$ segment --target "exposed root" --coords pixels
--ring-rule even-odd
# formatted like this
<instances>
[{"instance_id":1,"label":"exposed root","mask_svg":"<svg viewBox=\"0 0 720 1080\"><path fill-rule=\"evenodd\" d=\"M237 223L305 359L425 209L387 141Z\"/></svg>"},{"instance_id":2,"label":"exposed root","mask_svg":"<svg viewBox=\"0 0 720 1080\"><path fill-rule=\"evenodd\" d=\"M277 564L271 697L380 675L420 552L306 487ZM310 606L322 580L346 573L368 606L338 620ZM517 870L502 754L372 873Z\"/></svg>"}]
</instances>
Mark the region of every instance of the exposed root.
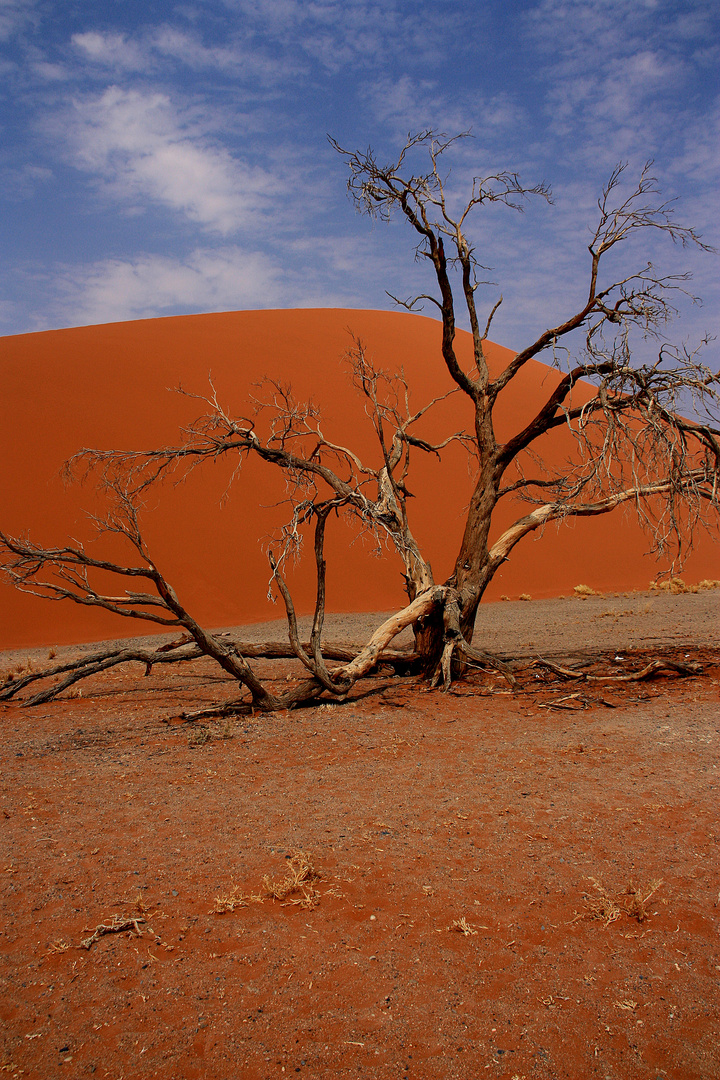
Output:
<instances>
[{"instance_id":1,"label":"exposed root","mask_svg":"<svg viewBox=\"0 0 720 1080\"><path fill-rule=\"evenodd\" d=\"M487 651L478 649L471 645L461 638L458 644L458 648L465 659L478 662L484 669L494 670L501 674L507 683L513 688L517 685L517 681L511 669L506 663Z\"/></svg>"}]
</instances>

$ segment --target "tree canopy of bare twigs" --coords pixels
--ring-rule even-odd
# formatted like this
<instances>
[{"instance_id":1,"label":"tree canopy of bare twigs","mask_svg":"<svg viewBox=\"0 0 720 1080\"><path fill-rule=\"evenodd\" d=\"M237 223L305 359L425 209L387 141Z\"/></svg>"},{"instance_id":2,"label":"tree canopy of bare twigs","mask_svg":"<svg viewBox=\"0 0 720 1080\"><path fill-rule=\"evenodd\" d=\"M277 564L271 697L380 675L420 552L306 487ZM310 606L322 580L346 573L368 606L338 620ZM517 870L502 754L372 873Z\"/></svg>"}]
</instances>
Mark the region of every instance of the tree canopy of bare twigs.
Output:
<instances>
[{"instance_id":1,"label":"tree canopy of bare twigs","mask_svg":"<svg viewBox=\"0 0 720 1080\"><path fill-rule=\"evenodd\" d=\"M471 237L474 219L495 204L518 211L529 198L551 199L547 185L525 186L514 172L474 177L460 210L444 164L456 141L428 131L409 137L395 161L381 165L373 151L351 152L330 140L349 170L348 193L361 212L384 222L397 215L407 224L433 288L400 304L411 310L430 303L443 323L440 362L447 371L448 391L469 407L473 422L432 442L423 436L423 419L441 398L411 406L411 388L402 373L379 370L362 341L356 338L349 353L350 371L377 439L377 458L364 461L353 448L326 439L319 409L295 399L291 388L269 380L244 417L229 415L214 388L203 401L205 411L176 445L139 452L81 450L67 465L68 475L92 474L104 489L111 507L97 529L121 535L134 552L132 565L92 557L79 545L51 548L0 532L5 571L18 588L42 596L93 606L182 631L183 637L169 651L138 656L148 664L199 654L211 657L247 691L253 707L272 711L325 695L341 701L382 656L414 665L435 682L450 686L454 669L466 661L494 662L471 642L477 609L490 580L519 541L555 520L604 514L626 505L635 509L659 551L673 545L682 554L698 525L709 522L720 506L720 375L703 364L704 341L692 346L671 344L665 333L674 314L673 297L687 286L687 274L662 275L650 262L613 277L616 249L631 237L660 232L678 246L706 248L696 231L676 221L673 203L662 201L649 163L633 184L623 163L613 171L598 201L596 222L587 250L587 294L578 308L540 332L499 371L491 372L485 348L502 296L480 310L479 289L484 268ZM146 490L217 458L230 458L238 466L250 456L285 475L292 509L287 523L269 553L271 585L283 598L288 618L289 650L307 668L307 679L278 696L254 674L249 650L203 629L183 606L145 544L139 518ZM403 565L407 601L356 654L334 665L322 638L326 602L324 540L327 523L336 515L354 515L361 527L385 539ZM473 484L461 542L450 577L437 583L411 521L409 477L416 454L440 455L451 442L465 447L471 462ZM539 357L556 366L556 377L534 416L501 441L496 434L496 408L526 364ZM283 565L306 529L313 531L318 601L309 641L302 643ZM542 456L542 436L561 427L569 434L574 452L562 468L552 467ZM511 496L524 502L523 512L491 543L491 527L496 507ZM472 337L472 365L462 364L456 349L457 321L468 320ZM402 658L388 652L396 635L409 625L415 633L415 652ZM656 343L654 362L635 362L632 349L639 338ZM119 594L102 591L99 580L119 581ZM60 687L82 676L79 669L64 675ZM17 692L17 684L0 691L6 698ZM412 171L419 157L424 170Z\"/></svg>"}]
</instances>

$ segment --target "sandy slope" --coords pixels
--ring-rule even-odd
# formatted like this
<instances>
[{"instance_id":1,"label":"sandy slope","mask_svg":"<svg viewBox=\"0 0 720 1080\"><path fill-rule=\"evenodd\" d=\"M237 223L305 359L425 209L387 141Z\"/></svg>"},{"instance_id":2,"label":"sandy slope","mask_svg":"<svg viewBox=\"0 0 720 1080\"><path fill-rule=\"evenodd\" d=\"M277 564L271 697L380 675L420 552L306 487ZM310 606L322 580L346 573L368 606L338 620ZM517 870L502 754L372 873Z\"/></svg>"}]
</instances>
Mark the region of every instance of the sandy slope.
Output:
<instances>
[{"instance_id":1,"label":"sandy slope","mask_svg":"<svg viewBox=\"0 0 720 1080\"><path fill-rule=\"evenodd\" d=\"M50 545L93 535L82 508L97 509L88 490L66 490L57 475L62 462L81 446L141 448L175 441L178 428L202 412L202 403L166 391L181 384L195 395L207 393L210 373L222 401L238 414L244 414L252 385L268 374L292 384L299 399L312 395L322 407L326 436L344 443L352 431L352 446L372 461L377 455L369 426L341 359L350 342L348 329L361 335L378 365L407 372L416 406L448 389L448 378L437 362L440 324L421 316L367 311L304 310L240 312L141 321L17 336L0 340L0 458L1 526L9 532L29 531L38 541ZM148 503L147 534L153 553L191 611L207 625L232 625L275 616L265 599L268 574L264 548L273 529L287 516L286 493L281 479L251 461L234 484L229 502L222 501L231 471L224 463L195 475L183 486L164 490ZM644 554L647 539L622 516L584 521L519 546L490 589L489 599L526 592L537 598L567 593L580 581L600 589L645 587L659 567ZM450 448L441 465L433 458L421 461L411 478L413 523L440 581L449 573L462 529L461 511L469 494L469 474L461 453ZM44 604L0 584L0 648L76 642L146 632L146 627L64 604ZM369 545L338 524L329 535L329 607L335 611L382 610L402 603L400 568L395 558L375 559ZM518 378L511 404L498 418L499 435L529 419L540 394L547 394L556 373L534 362ZM688 569L688 580L720 576L717 542L703 536ZM456 398L440 407L425 433L439 434L458 429L463 402ZM309 573L300 570L292 582L299 609L308 611L313 597ZM560 435L549 440L549 457L564 453ZM499 365L511 354L492 345L492 360ZM459 350L470 356L470 335L459 334Z\"/></svg>"}]
</instances>

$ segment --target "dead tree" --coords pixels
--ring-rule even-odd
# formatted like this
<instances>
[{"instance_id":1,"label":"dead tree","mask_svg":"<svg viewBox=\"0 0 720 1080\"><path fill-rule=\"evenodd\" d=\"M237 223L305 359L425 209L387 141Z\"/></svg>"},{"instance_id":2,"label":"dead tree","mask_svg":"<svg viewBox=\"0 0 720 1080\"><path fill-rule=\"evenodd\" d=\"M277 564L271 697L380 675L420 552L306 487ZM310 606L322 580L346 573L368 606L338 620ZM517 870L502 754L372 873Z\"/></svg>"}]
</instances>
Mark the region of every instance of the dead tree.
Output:
<instances>
[{"instance_id":1,"label":"dead tree","mask_svg":"<svg viewBox=\"0 0 720 1080\"><path fill-rule=\"evenodd\" d=\"M372 151L357 154L332 143L349 166L349 193L361 211L384 220L400 213L416 236L418 256L427 261L437 290L401 303L412 311L425 301L436 306L442 322L441 358L448 374L448 392L469 407L471 423L435 442L423 437L423 420L440 398L413 409L405 378L378 369L358 339L350 352L351 372L377 437L378 459L364 462L352 448L326 439L319 410L295 400L289 387L269 381L248 417L232 417L212 390L204 416L188 428L181 444L140 453L80 451L67 468L95 473L115 506L99 527L122 535L133 547L139 562L131 567L90 558L81 547L46 548L0 533L6 571L19 588L183 630L200 653L211 657L248 692L254 708L271 710L328 695L342 701L359 678L369 673L400 631L411 624L416 638L412 660L426 676L449 687L455 665L470 659L493 662L471 643L477 609L490 580L520 540L553 521L608 513L624 505L634 508L660 551L672 543L682 552L695 528L719 510L720 438L718 415L720 376L702 363L701 350L669 345L663 330L674 314L672 295L686 286L687 274L661 276L650 263L614 279L606 270L616 249L633 235L656 231L680 245L708 249L694 230L676 223L672 204L661 201L649 164L628 192L624 164L615 169L598 202L598 222L588 250L588 293L581 306L516 354L502 371L490 371L485 347L500 297L482 319L477 307L479 261L468 232L474 214L495 202L519 210L528 197L551 198L545 184L526 189L514 172L474 179L462 211L453 213L439 163L455 142L428 132L409 138L396 161L381 166ZM292 515L270 556L272 580L286 606L291 649L309 672L306 681L280 696L273 695L256 677L241 648L203 630L184 607L152 559L141 535L137 510L146 488L208 461L226 456L238 462L252 456L283 472L292 491ZM402 562L408 601L347 663L330 667L322 645L325 593L324 534L329 518L353 514L363 528L388 539ZM407 480L415 454L440 454L449 443L461 443L471 456L474 480L462 540L451 576L438 584L411 525ZM503 442L496 437L495 410L527 362L548 357L557 368L553 385L532 418ZM313 524L318 598L310 641L302 645L282 565L304 530ZM573 446L573 459L557 470L541 458L543 435L563 427ZM509 498L524 500L523 512L492 544L489 538L496 507ZM461 309L469 320L473 346L472 365L463 367L456 351L456 322ZM109 595L94 583L103 572L142 585L144 591ZM635 363L632 348L637 334L658 341L653 363ZM418 152L429 154L429 168L415 175L409 163Z\"/></svg>"}]
</instances>

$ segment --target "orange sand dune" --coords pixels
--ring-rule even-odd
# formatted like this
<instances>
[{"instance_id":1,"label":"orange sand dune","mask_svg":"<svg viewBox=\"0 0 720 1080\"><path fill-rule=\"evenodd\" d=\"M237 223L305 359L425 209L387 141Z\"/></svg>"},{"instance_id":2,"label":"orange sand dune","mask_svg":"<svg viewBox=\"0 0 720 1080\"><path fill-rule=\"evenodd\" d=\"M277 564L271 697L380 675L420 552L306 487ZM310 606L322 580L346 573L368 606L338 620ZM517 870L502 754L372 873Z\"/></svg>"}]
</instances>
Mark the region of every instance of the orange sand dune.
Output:
<instances>
[{"instance_id":1,"label":"orange sand dune","mask_svg":"<svg viewBox=\"0 0 720 1080\"><path fill-rule=\"evenodd\" d=\"M439 360L440 325L415 315L352 310L297 310L240 312L157 319L23 335L3 339L0 348L3 393L0 403L0 527L11 533L27 532L42 545L59 545L71 537L88 542L94 535L83 509L95 506L90 488L65 488L58 474L63 461L80 448L145 448L176 441L178 428L203 412L202 403L168 391L181 385L190 393L207 394L210 375L221 402L237 415L249 414L249 388L267 375L291 383L298 398L313 397L322 408L324 434L333 441L347 442L372 462L378 457L363 406L351 384L342 357L350 343L349 331L360 335L379 366L404 370L412 388L414 408L449 389L449 380ZM273 505L287 497L281 479L260 462L247 462L234 481L229 500L223 499L232 470L225 462L196 471L184 484L151 493L144 520L151 551L189 610L205 625L220 626L279 617L283 612L266 601L268 573L265 549L272 530L287 517L287 507ZM520 544L489 590L488 599L525 592L537 598L560 595L582 581L600 590L646 587L659 565L646 555L648 541L632 521L617 514L579 522ZM462 529L462 510L471 487L466 463L459 449L449 448L441 465L432 456L419 462L410 479L414 527L440 581L450 572ZM68 643L145 633L153 626L62 603L23 596L4 583L0 587L0 648ZM375 558L370 543L341 522L332 522L328 538L328 607L336 611L390 609L403 603L401 568L396 557ZM510 413L498 417L499 433L528 419L541 393L547 393L556 373L535 362L516 381ZM703 536L687 568L687 580L720 576L717 542ZM441 405L426 430L435 434L457 430L465 420L465 405L458 395ZM291 578L299 612L312 609L313 584L309 559ZM500 365L511 353L492 345L492 359ZM460 333L460 348L470 356L470 335ZM553 439L553 453L561 453L561 437Z\"/></svg>"}]
</instances>

